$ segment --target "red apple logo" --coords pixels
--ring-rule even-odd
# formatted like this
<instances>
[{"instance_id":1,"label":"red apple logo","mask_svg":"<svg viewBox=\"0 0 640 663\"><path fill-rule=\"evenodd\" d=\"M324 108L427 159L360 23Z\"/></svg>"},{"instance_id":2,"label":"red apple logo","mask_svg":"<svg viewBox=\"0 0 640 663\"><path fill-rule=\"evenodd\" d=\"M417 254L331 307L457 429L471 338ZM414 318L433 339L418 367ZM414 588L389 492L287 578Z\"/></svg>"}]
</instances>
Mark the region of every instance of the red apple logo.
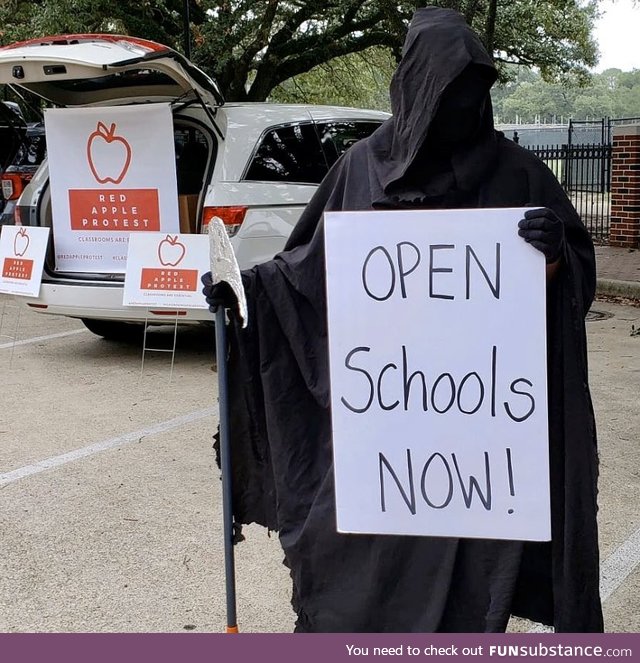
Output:
<instances>
[{"instance_id":1,"label":"red apple logo","mask_svg":"<svg viewBox=\"0 0 640 663\"><path fill-rule=\"evenodd\" d=\"M131 147L124 137L115 134L117 124L113 123L109 127L98 121L96 130L89 136L87 144L87 159L94 178L101 184L109 183L118 184L122 181L128 170L131 160L132 152Z\"/></svg>"},{"instance_id":2,"label":"red apple logo","mask_svg":"<svg viewBox=\"0 0 640 663\"><path fill-rule=\"evenodd\" d=\"M169 266L176 267L182 260L186 252L186 249L184 245L178 241L178 236L172 236L168 235L158 244L158 255L160 263L164 266Z\"/></svg>"},{"instance_id":3,"label":"red apple logo","mask_svg":"<svg viewBox=\"0 0 640 663\"><path fill-rule=\"evenodd\" d=\"M22 227L14 237L14 254L20 257L24 256L26 252L29 245L30 241L26 228Z\"/></svg>"}]
</instances>

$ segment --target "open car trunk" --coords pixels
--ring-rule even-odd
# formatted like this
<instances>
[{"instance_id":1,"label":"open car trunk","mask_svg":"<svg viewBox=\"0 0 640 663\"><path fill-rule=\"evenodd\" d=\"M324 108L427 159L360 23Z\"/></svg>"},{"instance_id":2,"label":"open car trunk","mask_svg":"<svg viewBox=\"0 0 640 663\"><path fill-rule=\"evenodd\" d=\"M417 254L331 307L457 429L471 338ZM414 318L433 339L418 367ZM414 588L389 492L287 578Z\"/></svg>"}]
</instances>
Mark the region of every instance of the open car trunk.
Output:
<instances>
[{"instance_id":1,"label":"open car trunk","mask_svg":"<svg viewBox=\"0 0 640 663\"><path fill-rule=\"evenodd\" d=\"M225 103L215 82L178 52L154 42L126 36L89 35L67 35L29 40L0 48L0 83L10 85L29 91L58 106L114 105L120 103L136 103L180 100L186 102L198 100L213 109Z\"/></svg>"},{"instance_id":2,"label":"open car trunk","mask_svg":"<svg viewBox=\"0 0 640 663\"><path fill-rule=\"evenodd\" d=\"M206 173L213 167L217 144L215 134L221 134L216 122L216 110L224 101L215 82L176 51L155 42L126 36L82 34L34 39L0 48L0 82L36 95L56 106L71 108L135 105L144 114L144 104L170 103L173 114L180 232L199 232L197 214ZM122 282L124 273L62 272L55 264L54 238L52 233L45 269L49 277L60 279ZM39 199L23 203L30 206L30 215L37 208L37 225L52 227L51 192L45 164L36 178ZM191 108L200 108L199 121L194 118Z\"/></svg>"}]
</instances>

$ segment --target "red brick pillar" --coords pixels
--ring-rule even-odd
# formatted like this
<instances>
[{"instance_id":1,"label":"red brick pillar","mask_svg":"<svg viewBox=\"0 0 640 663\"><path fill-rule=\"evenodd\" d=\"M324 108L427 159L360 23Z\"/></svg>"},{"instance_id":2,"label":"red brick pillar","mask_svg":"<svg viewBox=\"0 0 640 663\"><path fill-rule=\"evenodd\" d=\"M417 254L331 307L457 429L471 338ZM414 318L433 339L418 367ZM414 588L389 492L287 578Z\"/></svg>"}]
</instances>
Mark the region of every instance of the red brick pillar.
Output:
<instances>
[{"instance_id":1,"label":"red brick pillar","mask_svg":"<svg viewBox=\"0 0 640 663\"><path fill-rule=\"evenodd\" d=\"M640 125L621 125L613 128L613 142L611 168L611 194L609 244L613 246L636 248L640 247Z\"/></svg>"}]
</instances>

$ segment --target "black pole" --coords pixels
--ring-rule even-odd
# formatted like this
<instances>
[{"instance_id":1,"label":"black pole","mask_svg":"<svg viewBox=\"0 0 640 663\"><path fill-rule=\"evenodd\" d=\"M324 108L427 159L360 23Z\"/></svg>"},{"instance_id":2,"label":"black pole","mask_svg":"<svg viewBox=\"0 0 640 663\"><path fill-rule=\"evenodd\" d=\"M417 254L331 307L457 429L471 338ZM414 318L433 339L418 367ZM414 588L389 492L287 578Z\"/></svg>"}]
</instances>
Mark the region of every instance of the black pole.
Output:
<instances>
[{"instance_id":1,"label":"black pole","mask_svg":"<svg viewBox=\"0 0 640 663\"><path fill-rule=\"evenodd\" d=\"M220 440L220 453L222 477L223 517L223 526L226 588L227 633L237 633L235 575L235 569L233 540L234 536L232 498L231 467L228 402L229 403L226 352L226 329L225 310L223 306L218 306L215 315L215 327L220 416L219 420Z\"/></svg>"},{"instance_id":2,"label":"black pole","mask_svg":"<svg viewBox=\"0 0 640 663\"><path fill-rule=\"evenodd\" d=\"M190 21L190 15L189 0L184 0L183 5L183 19L184 41L184 49L185 57L190 60L191 58L191 44Z\"/></svg>"}]
</instances>

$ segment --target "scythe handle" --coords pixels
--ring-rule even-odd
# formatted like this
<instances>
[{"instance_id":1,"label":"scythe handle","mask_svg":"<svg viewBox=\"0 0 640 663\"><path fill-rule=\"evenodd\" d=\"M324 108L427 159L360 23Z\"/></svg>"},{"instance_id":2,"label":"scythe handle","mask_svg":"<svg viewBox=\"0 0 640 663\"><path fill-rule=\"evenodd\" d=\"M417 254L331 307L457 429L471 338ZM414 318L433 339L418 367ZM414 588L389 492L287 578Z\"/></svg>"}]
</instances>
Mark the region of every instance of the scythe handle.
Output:
<instances>
[{"instance_id":1,"label":"scythe handle","mask_svg":"<svg viewBox=\"0 0 640 663\"><path fill-rule=\"evenodd\" d=\"M226 588L227 633L237 633L235 575L234 552L233 541L234 537L232 499L232 486L229 423L227 365L226 346L226 327L225 310L224 306L218 306L215 312L215 328L219 399L219 419L220 453L222 480L223 512L223 526Z\"/></svg>"}]
</instances>

